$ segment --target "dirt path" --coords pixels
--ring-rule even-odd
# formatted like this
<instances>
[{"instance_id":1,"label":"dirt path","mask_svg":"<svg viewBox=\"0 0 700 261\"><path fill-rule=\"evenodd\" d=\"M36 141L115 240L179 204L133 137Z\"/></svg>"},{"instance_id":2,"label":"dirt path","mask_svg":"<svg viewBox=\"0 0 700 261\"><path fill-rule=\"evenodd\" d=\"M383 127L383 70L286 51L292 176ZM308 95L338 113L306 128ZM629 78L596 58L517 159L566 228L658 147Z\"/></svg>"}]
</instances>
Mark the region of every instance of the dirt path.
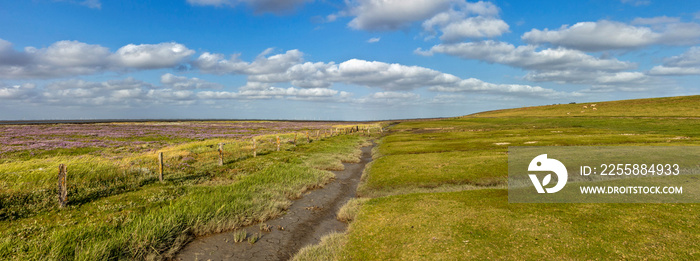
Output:
<instances>
[{"instance_id":1,"label":"dirt path","mask_svg":"<svg viewBox=\"0 0 700 261\"><path fill-rule=\"evenodd\" d=\"M262 237L256 244L250 244L246 241L239 243L233 243L233 232L227 232L199 238L188 244L177 256L175 260L288 260L304 246L312 244L317 244L322 236L334 232L344 231L347 225L336 220L336 213L348 200L355 197L355 193L364 167L371 159L371 146L362 148L361 163L344 163L345 171L335 171L336 178L323 188L307 192L302 198L294 201L284 216L265 223L272 226L271 232L261 232L258 225L245 228L249 236L255 233L261 233Z\"/></svg>"}]
</instances>

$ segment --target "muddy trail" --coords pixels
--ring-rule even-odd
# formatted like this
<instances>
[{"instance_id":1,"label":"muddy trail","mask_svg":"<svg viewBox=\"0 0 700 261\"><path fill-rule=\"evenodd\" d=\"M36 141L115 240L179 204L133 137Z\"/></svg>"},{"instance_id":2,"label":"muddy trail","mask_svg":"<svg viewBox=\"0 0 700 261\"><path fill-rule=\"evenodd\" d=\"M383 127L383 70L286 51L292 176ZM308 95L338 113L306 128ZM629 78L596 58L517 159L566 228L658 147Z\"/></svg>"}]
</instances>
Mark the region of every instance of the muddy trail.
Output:
<instances>
[{"instance_id":1,"label":"muddy trail","mask_svg":"<svg viewBox=\"0 0 700 261\"><path fill-rule=\"evenodd\" d=\"M294 201L285 214L277 219L269 220L265 223L271 226L271 232L262 232L257 224L245 228L249 237L255 233L262 234L257 243L251 244L246 241L234 244L234 231L202 237L196 239L179 252L175 260L288 260L296 254L302 247L320 242L321 237L333 232L341 232L346 230L347 224L336 220L336 213L347 201L354 197L363 171L366 164L371 161L371 150L373 146L362 147L362 154L360 163L343 163L345 169L341 171L334 171L336 178L322 188L306 192L300 199Z\"/></svg>"}]
</instances>

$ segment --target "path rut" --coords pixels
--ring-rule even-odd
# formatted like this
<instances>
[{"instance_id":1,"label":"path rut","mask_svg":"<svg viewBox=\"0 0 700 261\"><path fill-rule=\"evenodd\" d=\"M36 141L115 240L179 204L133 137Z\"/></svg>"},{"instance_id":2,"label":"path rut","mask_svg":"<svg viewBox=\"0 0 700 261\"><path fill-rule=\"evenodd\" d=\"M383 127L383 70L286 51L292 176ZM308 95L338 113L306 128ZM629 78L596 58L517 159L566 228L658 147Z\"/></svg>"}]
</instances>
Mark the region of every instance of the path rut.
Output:
<instances>
[{"instance_id":1,"label":"path rut","mask_svg":"<svg viewBox=\"0 0 700 261\"><path fill-rule=\"evenodd\" d=\"M336 212L349 200L355 197L357 187L366 164L371 161L371 150L373 146L362 147L362 154L360 163L344 163L345 170L333 172L337 177L323 188L310 191L304 194L302 198L295 200L284 215L276 219L266 221L265 223L273 227L270 232L261 232L258 225L244 228L250 236L255 233L262 234L260 240L253 245L247 242L233 243L233 231L197 238L177 254L176 260L288 260L304 246L319 243L321 237L333 232L341 232L346 230L347 224L336 220Z\"/></svg>"}]
</instances>

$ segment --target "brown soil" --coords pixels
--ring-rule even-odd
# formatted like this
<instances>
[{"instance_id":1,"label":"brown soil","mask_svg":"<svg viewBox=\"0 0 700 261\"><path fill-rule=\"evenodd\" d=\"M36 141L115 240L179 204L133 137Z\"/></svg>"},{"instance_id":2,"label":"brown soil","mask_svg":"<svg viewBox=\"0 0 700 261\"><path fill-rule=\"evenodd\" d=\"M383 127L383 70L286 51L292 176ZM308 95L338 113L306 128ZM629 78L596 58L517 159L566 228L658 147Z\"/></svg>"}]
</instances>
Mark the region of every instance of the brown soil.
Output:
<instances>
[{"instance_id":1,"label":"brown soil","mask_svg":"<svg viewBox=\"0 0 700 261\"><path fill-rule=\"evenodd\" d=\"M355 197L356 190L363 170L366 164L371 161L371 147L363 147L360 163L344 163L345 169L341 171L334 171L336 178L323 188L307 192L302 198L294 201L285 214L279 218L265 222L272 227L270 232L261 231L259 225L250 226L245 228L249 237L256 233L262 236L256 243L251 244L246 241L234 244L233 231L197 238L177 254L176 260L288 260L303 247L320 242L321 237L333 232L343 232L348 225L336 219L336 212L349 200Z\"/></svg>"}]
</instances>

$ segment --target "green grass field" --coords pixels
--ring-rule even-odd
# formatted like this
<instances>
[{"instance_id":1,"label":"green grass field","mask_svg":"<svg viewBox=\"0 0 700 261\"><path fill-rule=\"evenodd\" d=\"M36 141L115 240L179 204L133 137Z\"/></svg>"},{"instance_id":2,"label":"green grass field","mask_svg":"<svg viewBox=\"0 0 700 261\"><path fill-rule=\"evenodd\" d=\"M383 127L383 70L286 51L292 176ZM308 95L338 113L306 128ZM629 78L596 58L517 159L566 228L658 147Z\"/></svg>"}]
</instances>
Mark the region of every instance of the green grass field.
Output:
<instances>
[{"instance_id":1,"label":"green grass field","mask_svg":"<svg viewBox=\"0 0 700 261\"><path fill-rule=\"evenodd\" d=\"M328 238L330 256L339 260L427 260L542 259L606 260L613 259L700 260L700 204L508 204L507 185L507 146L591 146L642 145L661 146L700 145L700 96L688 96L624 101L555 105L488 112L450 119L402 122L390 128L390 133L380 140L374 161L366 171L358 193L372 199L364 203L346 235Z\"/></svg>"},{"instance_id":2,"label":"green grass field","mask_svg":"<svg viewBox=\"0 0 700 261\"><path fill-rule=\"evenodd\" d=\"M341 161L357 161L361 152L358 148L368 139L359 135L343 135L306 142L306 137L299 136L297 145L292 143L295 134L283 134L281 150L276 152L275 135L256 136L257 157L252 157L252 142L248 140L207 139L202 141L187 141L159 149L165 156L165 178L162 184L157 177L156 153L119 152L121 148L113 149L105 156L90 154L80 148L28 157L23 153L6 156L0 164L0 181L2 185L0 196L0 260L81 260L158 259L171 258L183 245L194 237L233 229L267 220L281 215L289 205L305 191L325 184L334 176L329 170L342 168ZM57 208L56 177L58 163L68 164L68 207L61 209ZM219 167L216 146L220 142L225 142L224 165Z\"/></svg>"}]
</instances>

